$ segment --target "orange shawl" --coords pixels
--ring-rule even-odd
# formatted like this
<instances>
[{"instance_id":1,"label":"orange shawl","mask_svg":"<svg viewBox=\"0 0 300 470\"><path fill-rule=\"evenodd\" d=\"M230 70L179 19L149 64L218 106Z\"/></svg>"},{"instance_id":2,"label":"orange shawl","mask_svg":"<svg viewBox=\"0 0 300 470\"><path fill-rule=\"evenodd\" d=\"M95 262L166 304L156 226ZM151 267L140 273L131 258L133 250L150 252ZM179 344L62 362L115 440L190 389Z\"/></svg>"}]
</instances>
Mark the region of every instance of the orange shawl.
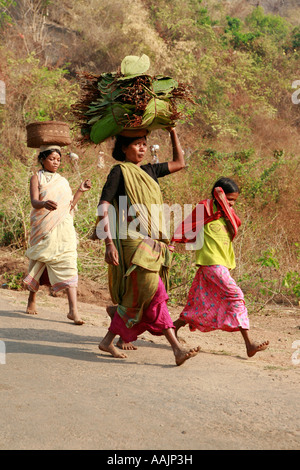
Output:
<instances>
[{"instance_id":1,"label":"orange shawl","mask_svg":"<svg viewBox=\"0 0 300 470\"><path fill-rule=\"evenodd\" d=\"M204 217L197 220L196 207L194 209L189 215L176 229L171 242L186 243L194 243L197 235L203 226L204 225L214 220L224 217L226 220L232 239L233 240L237 234L238 229L241 224L240 220L228 202L225 194L222 188L216 187L214 191L214 196L220 207L216 212L213 212L213 199L207 199L199 202L198 204L202 204L204 207Z\"/></svg>"}]
</instances>

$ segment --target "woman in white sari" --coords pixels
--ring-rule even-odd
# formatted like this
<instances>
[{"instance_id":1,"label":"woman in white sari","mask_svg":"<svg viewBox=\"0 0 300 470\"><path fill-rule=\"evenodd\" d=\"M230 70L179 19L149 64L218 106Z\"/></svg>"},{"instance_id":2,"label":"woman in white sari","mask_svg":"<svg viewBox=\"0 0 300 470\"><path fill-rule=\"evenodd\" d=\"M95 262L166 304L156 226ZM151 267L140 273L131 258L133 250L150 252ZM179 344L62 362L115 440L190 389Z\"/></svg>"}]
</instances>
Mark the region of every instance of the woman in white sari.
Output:
<instances>
[{"instance_id":1,"label":"woman in white sari","mask_svg":"<svg viewBox=\"0 0 300 470\"><path fill-rule=\"evenodd\" d=\"M90 180L83 181L73 198L71 189L67 180L57 173L61 160L61 152L58 146L53 145L46 147L42 147L38 159L43 168L32 176L30 183L30 192L32 208L31 217L31 225L30 246L25 254L29 259L29 271L24 281L30 292L26 311L30 314L36 314L36 294L41 284L51 285L54 293L66 288L69 302L69 309L68 318L79 325L84 323L79 316L77 306L77 290L78 282L77 259L77 243L75 229L73 223L74 209L83 192L88 191L91 186Z\"/></svg>"}]
</instances>

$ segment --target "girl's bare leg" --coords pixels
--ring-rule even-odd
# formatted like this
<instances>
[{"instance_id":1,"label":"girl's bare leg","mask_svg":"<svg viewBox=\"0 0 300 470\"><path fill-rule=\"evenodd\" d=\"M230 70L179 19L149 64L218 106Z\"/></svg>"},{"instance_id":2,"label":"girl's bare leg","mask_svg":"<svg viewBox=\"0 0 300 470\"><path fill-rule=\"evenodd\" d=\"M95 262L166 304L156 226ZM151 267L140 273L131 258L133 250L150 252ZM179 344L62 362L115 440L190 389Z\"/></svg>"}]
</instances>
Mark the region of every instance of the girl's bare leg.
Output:
<instances>
[{"instance_id":1,"label":"girl's bare leg","mask_svg":"<svg viewBox=\"0 0 300 470\"><path fill-rule=\"evenodd\" d=\"M99 349L106 352L109 352L113 357L118 358L125 358L127 357L125 353L119 352L115 347L113 343L113 341L115 337L115 335L109 331L108 331L105 337L104 337L99 345Z\"/></svg>"},{"instance_id":2,"label":"girl's bare leg","mask_svg":"<svg viewBox=\"0 0 300 470\"><path fill-rule=\"evenodd\" d=\"M178 330L182 327L186 325L186 323L182 320L179 318L174 322L173 323L175 327L175 335L178 339Z\"/></svg>"},{"instance_id":3,"label":"girl's bare leg","mask_svg":"<svg viewBox=\"0 0 300 470\"><path fill-rule=\"evenodd\" d=\"M29 314L35 315L39 312L36 311L36 294L38 293L30 291L29 293L28 302L26 310L26 313Z\"/></svg>"},{"instance_id":4,"label":"girl's bare leg","mask_svg":"<svg viewBox=\"0 0 300 470\"><path fill-rule=\"evenodd\" d=\"M181 365L188 359L197 355L200 350L200 347L188 349L183 349L177 338L173 329L174 328L170 328L163 331L166 338L169 342L173 350L175 358L176 365Z\"/></svg>"},{"instance_id":5,"label":"girl's bare leg","mask_svg":"<svg viewBox=\"0 0 300 470\"><path fill-rule=\"evenodd\" d=\"M68 319L73 320L76 325L80 325L84 324L84 322L80 317L78 313L77 302L77 288L75 287L68 287L67 289L67 293L69 304L69 312L67 316Z\"/></svg>"},{"instance_id":6,"label":"girl's bare leg","mask_svg":"<svg viewBox=\"0 0 300 470\"><path fill-rule=\"evenodd\" d=\"M240 328L241 333L245 342L248 357L253 357L257 352L265 350L268 346L269 345L269 341L265 341L260 343L253 342L250 340L248 330L247 330Z\"/></svg>"},{"instance_id":7,"label":"girl's bare leg","mask_svg":"<svg viewBox=\"0 0 300 470\"><path fill-rule=\"evenodd\" d=\"M128 343L124 341L120 336L116 344L117 347L123 350L137 350L137 347L135 346L130 342ZM117 306L108 306L106 309L107 312L112 320L117 310Z\"/></svg>"}]
</instances>

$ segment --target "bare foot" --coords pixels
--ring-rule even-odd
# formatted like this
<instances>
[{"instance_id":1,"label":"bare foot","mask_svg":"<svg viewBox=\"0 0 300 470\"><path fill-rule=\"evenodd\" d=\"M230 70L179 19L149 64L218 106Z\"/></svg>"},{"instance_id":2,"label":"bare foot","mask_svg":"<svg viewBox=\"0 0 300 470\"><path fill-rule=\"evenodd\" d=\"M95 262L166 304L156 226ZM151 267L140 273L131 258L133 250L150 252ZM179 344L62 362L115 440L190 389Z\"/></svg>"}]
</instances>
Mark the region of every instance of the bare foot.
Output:
<instances>
[{"instance_id":1,"label":"bare foot","mask_svg":"<svg viewBox=\"0 0 300 470\"><path fill-rule=\"evenodd\" d=\"M108 345L107 345L105 341L102 341L99 345L99 349L102 351L109 352L113 357L118 358L127 358L127 356L125 353L119 352L118 351L112 343Z\"/></svg>"},{"instance_id":2,"label":"bare foot","mask_svg":"<svg viewBox=\"0 0 300 470\"><path fill-rule=\"evenodd\" d=\"M134 345L131 342L127 343L120 337L116 344L117 347L123 350L137 350L138 348Z\"/></svg>"},{"instance_id":3,"label":"bare foot","mask_svg":"<svg viewBox=\"0 0 300 470\"><path fill-rule=\"evenodd\" d=\"M179 366L183 364L184 362L192 357L196 356L199 352L201 348L198 346L197 348L193 348L189 350L177 350L179 351L175 353L176 365Z\"/></svg>"},{"instance_id":4,"label":"bare foot","mask_svg":"<svg viewBox=\"0 0 300 470\"><path fill-rule=\"evenodd\" d=\"M111 319L113 319L114 316L117 310L117 306L108 306L106 309L107 312Z\"/></svg>"},{"instance_id":5,"label":"bare foot","mask_svg":"<svg viewBox=\"0 0 300 470\"><path fill-rule=\"evenodd\" d=\"M32 308L34 307L29 307L29 304L26 309L26 313L32 315L37 315L38 313L35 308L36 307Z\"/></svg>"},{"instance_id":6,"label":"bare foot","mask_svg":"<svg viewBox=\"0 0 300 470\"><path fill-rule=\"evenodd\" d=\"M30 291L27 305L26 312L28 314L33 315L37 315L38 313L36 309L36 294L37 293Z\"/></svg>"},{"instance_id":7,"label":"bare foot","mask_svg":"<svg viewBox=\"0 0 300 470\"><path fill-rule=\"evenodd\" d=\"M67 316L67 318L73 321L74 321L75 326L76 325L81 325L85 323L83 320L73 314L69 313Z\"/></svg>"},{"instance_id":8,"label":"bare foot","mask_svg":"<svg viewBox=\"0 0 300 470\"><path fill-rule=\"evenodd\" d=\"M257 352L265 350L268 346L269 345L269 341L264 341L266 342L258 343L251 343L251 344L247 349L247 353L248 357L253 357Z\"/></svg>"}]
</instances>

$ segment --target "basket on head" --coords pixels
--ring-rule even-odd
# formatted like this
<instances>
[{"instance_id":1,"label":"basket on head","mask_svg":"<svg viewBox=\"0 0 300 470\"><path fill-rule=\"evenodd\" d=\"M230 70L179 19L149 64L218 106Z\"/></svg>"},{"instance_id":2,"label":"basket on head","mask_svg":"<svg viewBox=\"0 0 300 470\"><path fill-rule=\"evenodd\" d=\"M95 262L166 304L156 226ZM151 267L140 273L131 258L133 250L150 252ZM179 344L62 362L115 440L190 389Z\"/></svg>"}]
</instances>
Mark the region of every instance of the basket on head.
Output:
<instances>
[{"instance_id":1,"label":"basket on head","mask_svg":"<svg viewBox=\"0 0 300 470\"><path fill-rule=\"evenodd\" d=\"M67 123L59 121L46 121L42 122L35 122L31 123L26 126L27 134L27 146L31 148L39 148L44 145L55 144L61 146L66 146L71 144L71 139L70 135L69 126Z\"/></svg>"}]
</instances>

